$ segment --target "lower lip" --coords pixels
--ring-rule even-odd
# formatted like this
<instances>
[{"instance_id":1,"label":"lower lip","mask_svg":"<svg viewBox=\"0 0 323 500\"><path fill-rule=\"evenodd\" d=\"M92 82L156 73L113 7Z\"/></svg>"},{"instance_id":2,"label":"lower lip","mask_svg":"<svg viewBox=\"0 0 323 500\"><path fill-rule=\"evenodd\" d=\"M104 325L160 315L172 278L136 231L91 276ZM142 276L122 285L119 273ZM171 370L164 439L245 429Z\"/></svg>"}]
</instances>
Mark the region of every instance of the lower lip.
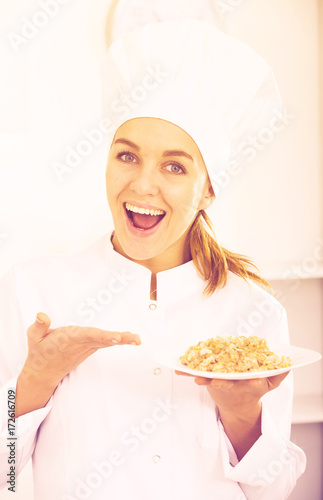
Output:
<instances>
[{"instance_id":1,"label":"lower lip","mask_svg":"<svg viewBox=\"0 0 323 500\"><path fill-rule=\"evenodd\" d=\"M122 207L124 208L126 223L128 229L130 233L138 237L143 238L148 237L152 235L157 232L157 231L163 222L165 218L165 215L160 222L150 229L144 230L139 229L132 225L127 214L126 207Z\"/></svg>"}]
</instances>

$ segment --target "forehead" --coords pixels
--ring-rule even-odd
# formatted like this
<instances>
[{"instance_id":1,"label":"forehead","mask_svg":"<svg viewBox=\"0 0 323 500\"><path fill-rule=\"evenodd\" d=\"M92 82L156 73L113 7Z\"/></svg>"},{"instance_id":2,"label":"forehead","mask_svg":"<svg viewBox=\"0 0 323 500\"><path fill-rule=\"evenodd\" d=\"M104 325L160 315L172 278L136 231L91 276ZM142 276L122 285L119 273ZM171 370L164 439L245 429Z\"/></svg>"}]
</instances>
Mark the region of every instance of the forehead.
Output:
<instances>
[{"instance_id":1,"label":"forehead","mask_svg":"<svg viewBox=\"0 0 323 500\"><path fill-rule=\"evenodd\" d=\"M129 120L120 126L116 132L114 140L121 138L126 138L138 145L140 148L144 148L147 153L150 150L155 153L162 152L166 150L182 150L188 153L195 159L203 162L199 149L193 139L182 129L173 123L157 118L144 117L142 118L136 118Z\"/></svg>"}]
</instances>

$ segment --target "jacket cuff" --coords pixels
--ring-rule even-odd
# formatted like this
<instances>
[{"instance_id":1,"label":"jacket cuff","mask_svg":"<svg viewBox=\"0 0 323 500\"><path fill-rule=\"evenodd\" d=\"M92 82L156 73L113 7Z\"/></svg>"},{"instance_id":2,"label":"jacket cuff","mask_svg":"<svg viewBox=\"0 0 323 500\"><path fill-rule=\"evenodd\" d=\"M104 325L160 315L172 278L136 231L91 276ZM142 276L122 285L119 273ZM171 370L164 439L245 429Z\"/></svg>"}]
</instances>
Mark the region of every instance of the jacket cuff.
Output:
<instances>
[{"instance_id":1,"label":"jacket cuff","mask_svg":"<svg viewBox=\"0 0 323 500\"><path fill-rule=\"evenodd\" d=\"M0 390L0 405L1 409L0 414L0 454L6 453L8 452L7 443L11 440L16 437L17 448L21 448L29 441L31 437L34 438L39 426L49 413L52 407L53 395L44 407L22 415L15 419L14 427L10 426L14 434L9 435L8 422L9 417L8 414L8 391L12 389L16 391L17 377L16 377L9 380Z\"/></svg>"},{"instance_id":2,"label":"jacket cuff","mask_svg":"<svg viewBox=\"0 0 323 500\"><path fill-rule=\"evenodd\" d=\"M279 498L283 499L287 498L294 486L298 477L304 472L306 464L306 458L304 453L299 447L292 443L278 431L263 401L262 407L261 428L262 434L242 459L238 461L232 446L225 432L220 420L217 421L220 428L220 445L225 478L239 483L244 493L251 499L270 499L273 492L279 492Z\"/></svg>"}]
</instances>

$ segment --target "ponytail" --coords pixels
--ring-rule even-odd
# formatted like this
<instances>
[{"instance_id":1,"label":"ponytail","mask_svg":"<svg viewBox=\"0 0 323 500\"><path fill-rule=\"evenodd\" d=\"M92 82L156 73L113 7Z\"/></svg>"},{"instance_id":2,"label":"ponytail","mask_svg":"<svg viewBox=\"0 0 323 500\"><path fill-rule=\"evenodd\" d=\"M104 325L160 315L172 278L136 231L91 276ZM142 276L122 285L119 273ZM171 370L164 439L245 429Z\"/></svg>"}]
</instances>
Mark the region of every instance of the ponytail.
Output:
<instances>
[{"instance_id":1,"label":"ponytail","mask_svg":"<svg viewBox=\"0 0 323 500\"><path fill-rule=\"evenodd\" d=\"M207 283L204 292L205 295L212 295L217 288L223 288L226 284L229 271L241 277L245 280L251 279L261 285L271 287L259 274L257 267L245 256L233 253L220 246L217 241L212 223L210 219L204 210L200 210L192 226L188 237L192 259L194 264ZM254 268L254 272L249 268Z\"/></svg>"}]
</instances>

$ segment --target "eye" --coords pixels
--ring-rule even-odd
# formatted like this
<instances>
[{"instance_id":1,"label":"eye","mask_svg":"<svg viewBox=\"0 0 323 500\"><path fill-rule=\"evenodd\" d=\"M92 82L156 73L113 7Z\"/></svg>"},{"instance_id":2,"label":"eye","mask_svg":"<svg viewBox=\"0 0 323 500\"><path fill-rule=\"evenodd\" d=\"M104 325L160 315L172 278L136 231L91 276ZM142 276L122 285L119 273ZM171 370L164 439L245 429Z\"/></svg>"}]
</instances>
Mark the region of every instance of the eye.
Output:
<instances>
[{"instance_id":1,"label":"eye","mask_svg":"<svg viewBox=\"0 0 323 500\"><path fill-rule=\"evenodd\" d=\"M168 165L164 168L169 172L175 174L183 174L185 173L185 169L180 165L175 163L173 163Z\"/></svg>"},{"instance_id":2,"label":"eye","mask_svg":"<svg viewBox=\"0 0 323 500\"><path fill-rule=\"evenodd\" d=\"M127 151L122 151L124 152L120 152L117 156L117 158L122 160L123 161L128 163L132 163L137 160L136 159L135 156L131 153Z\"/></svg>"}]
</instances>

